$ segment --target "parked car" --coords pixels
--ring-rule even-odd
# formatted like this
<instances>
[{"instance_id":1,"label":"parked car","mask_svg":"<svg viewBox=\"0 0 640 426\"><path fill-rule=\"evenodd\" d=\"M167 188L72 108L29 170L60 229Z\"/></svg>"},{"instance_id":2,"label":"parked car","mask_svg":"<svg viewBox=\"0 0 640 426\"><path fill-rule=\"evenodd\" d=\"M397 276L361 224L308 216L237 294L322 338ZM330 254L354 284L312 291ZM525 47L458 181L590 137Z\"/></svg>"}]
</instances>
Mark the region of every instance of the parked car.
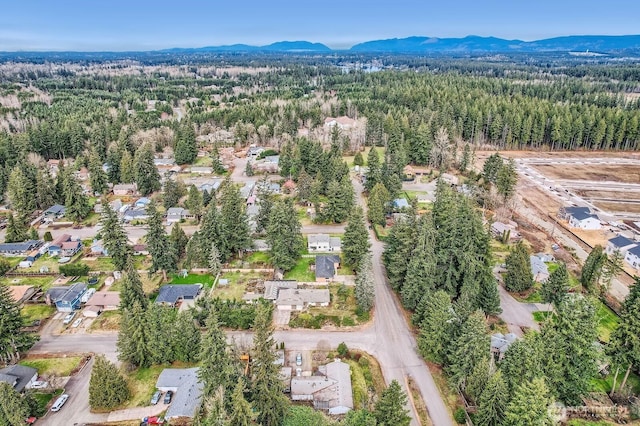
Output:
<instances>
[{"instance_id":1,"label":"parked car","mask_svg":"<svg viewBox=\"0 0 640 426\"><path fill-rule=\"evenodd\" d=\"M157 390L153 395L150 402L151 402L152 405L156 405L159 402L162 395L162 392L159 390Z\"/></svg>"},{"instance_id":2,"label":"parked car","mask_svg":"<svg viewBox=\"0 0 640 426\"><path fill-rule=\"evenodd\" d=\"M68 394L62 394L54 403L51 408L51 412L56 412L60 410L67 400L68 400L69 396Z\"/></svg>"},{"instance_id":3,"label":"parked car","mask_svg":"<svg viewBox=\"0 0 640 426\"><path fill-rule=\"evenodd\" d=\"M302 357L301 353L298 353L296 356L296 364L297 366L301 366L302 364Z\"/></svg>"},{"instance_id":4,"label":"parked car","mask_svg":"<svg viewBox=\"0 0 640 426\"><path fill-rule=\"evenodd\" d=\"M71 322L74 318L76 314L76 312L72 312L70 313L64 317L63 322L63 324L67 325L67 324L71 323Z\"/></svg>"},{"instance_id":5,"label":"parked car","mask_svg":"<svg viewBox=\"0 0 640 426\"><path fill-rule=\"evenodd\" d=\"M153 416L151 417L147 417L143 418L141 424L140 422L140 426L161 425L165 424L165 421L163 417Z\"/></svg>"},{"instance_id":6,"label":"parked car","mask_svg":"<svg viewBox=\"0 0 640 426\"><path fill-rule=\"evenodd\" d=\"M81 323L83 319L84 318L80 318L76 319L72 325L72 328L78 328Z\"/></svg>"},{"instance_id":7,"label":"parked car","mask_svg":"<svg viewBox=\"0 0 640 426\"><path fill-rule=\"evenodd\" d=\"M164 400L164 404L170 404L172 399L173 393L173 391L169 390L168 390L165 395Z\"/></svg>"},{"instance_id":8,"label":"parked car","mask_svg":"<svg viewBox=\"0 0 640 426\"><path fill-rule=\"evenodd\" d=\"M39 381L34 381L30 386L31 389L44 389L48 387L49 383L47 381L43 381L41 380Z\"/></svg>"}]
</instances>

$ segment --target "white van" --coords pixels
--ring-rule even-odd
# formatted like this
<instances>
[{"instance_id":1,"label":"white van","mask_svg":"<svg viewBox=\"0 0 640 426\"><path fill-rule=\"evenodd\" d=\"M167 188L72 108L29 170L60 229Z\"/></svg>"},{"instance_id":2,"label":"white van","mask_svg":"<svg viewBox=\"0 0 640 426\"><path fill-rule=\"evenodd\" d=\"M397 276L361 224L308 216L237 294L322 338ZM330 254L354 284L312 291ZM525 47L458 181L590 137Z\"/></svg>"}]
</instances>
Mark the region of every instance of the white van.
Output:
<instances>
[{"instance_id":1,"label":"white van","mask_svg":"<svg viewBox=\"0 0 640 426\"><path fill-rule=\"evenodd\" d=\"M51 409L52 412L56 412L60 410L67 400L68 400L69 396L68 394L62 394L55 402L52 406Z\"/></svg>"}]
</instances>

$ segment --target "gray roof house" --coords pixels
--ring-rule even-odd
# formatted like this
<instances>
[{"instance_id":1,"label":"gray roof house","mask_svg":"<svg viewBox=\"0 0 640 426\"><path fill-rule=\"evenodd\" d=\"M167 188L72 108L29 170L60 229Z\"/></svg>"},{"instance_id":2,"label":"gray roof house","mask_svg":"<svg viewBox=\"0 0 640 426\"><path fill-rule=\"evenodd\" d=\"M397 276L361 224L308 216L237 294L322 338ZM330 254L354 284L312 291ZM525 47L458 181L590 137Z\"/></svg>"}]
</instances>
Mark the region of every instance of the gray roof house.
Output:
<instances>
[{"instance_id":1,"label":"gray roof house","mask_svg":"<svg viewBox=\"0 0 640 426\"><path fill-rule=\"evenodd\" d=\"M18 365L11 365L4 368L0 369L0 382L5 382L12 386L17 392L22 392L24 389L29 387L33 382L37 380L38 375L38 371L34 368L17 364Z\"/></svg>"},{"instance_id":2,"label":"gray roof house","mask_svg":"<svg viewBox=\"0 0 640 426\"><path fill-rule=\"evenodd\" d=\"M491 352L498 355L499 360L503 358L505 353L512 343L514 343L518 338L515 334L511 333L504 335L501 333L496 333L491 336Z\"/></svg>"},{"instance_id":3,"label":"gray roof house","mask_svg":"<svg viewBox=\"0 0 640 426\"><path fill-rule=\"evenodd\" d=\"M291 398L295 401L312 401L314 408L326 411L331 415L337 415L344 414L353 409L353 402L352 389L349 365L337 359L329 364L319 367L318 371L323 375L306 377L298 376L291 378Z\"/></svg>"},{"instance_id":4,"label":"gray roof house","mask_svg":"<svg viewBox=\"0 0 640 426\"><path fill-rule=\"evenodd\" d=\"M123 214L123 220L126 222L138 221L142 221L146 220L150 217L147 212L146 207L134 208L129 207Z\"/></svg>"},{"instance_id":5,"label":"gray roof house","mask_svg":"<svg viewBox=\"0 0 640 426\"><path fill-rule=\"evenodd\" d=\"M179 222L184 219L191 217L190 211L181 207L172 207L168 209L167 208L166 217L167 224L171 224Z\"/></svg>"},{"instance_id":6,"label":"gray roof house","mask_svg":"<svg viewBox=\"0 0 640 426\"><path fill-rule=\"evenodd\" d=\"M312 306L320 306L325 307L329 305L330 301L330 293L329 289L281 289L275 302L278 310L292 310L300 311Z\"/></svg>"},{"instance_id":7,"label":"gray roof house","mask_svg":"<svg viewBox=\"0 0 640 426\"><path fill-rule=\"evenodd\" d=\"M393 200L393 205L396 210L408 209L410 206L407 200L403 198L400 198Z\"/></svg>"},{"instance_id":8,"label":"gray roof house","mask_svg":"<svg viewBox=\"0 0 640 426\"><path fill-rule=\"evenodd\" d=\"M165 419L182 418L193 418L200 406L202 397L203 387L202 383L198 379L198 368L178 369L169 368L163 370L159 376L156 384L156 388L164 392L170 390L174 392L173 399L166 412Z\"/></svg>"},{"instance_id":9,"label":"gray roof house","mask_svg":"<svg viewBox=\"0 0 640 426\"><path fill-rule=\"evenodd\" d=\"M530 255L531 271L535 282L541 282L546 281L549 277L549 272L547 266L541 258L534 255Z\"/></svg>"},{"instance_id":10,"label":"gray roof house","mask_svg":"<svg viewBox=\"0 0 640 426\"><path fill-rule=\"evenodd\" d=\"M340 256L336 255L317 255L315 259L315 270L316 282L331 281L334 277L340 265Z\"/></svg>"},{"instance_id":11,"label":"gray roof house","mask_svg":"<svg viewBox=\"0 0 640 426\"><path fill-rule=\"evenodd\" d=\"M624 236L620 235L615 237L608 240L607 245L605 250L608 255L612 255L616 251L618 251L624 256L628 250L636 246L637 243Z\"/></svg>"},{"instance_id":12,"label":"gray roof house","mask_svg":"<svg viewBox=\"0 0 640 426\"><path fill-rule=\"evenodd\" d=\"M324 252L341 251L341 239L338 237L331 237L327 234L312 234L308 236L308 248L309 252Z\"/></svg>"},{"instance_id":13,"label":"gray roof house","mask_svg":"<svg viewBox=\"0 0 640 426\"><path fill-rule=\"evenodd\" d=\"M160 287L158 296L155 302L157 304L166 304L174 307L178 301L195 300L202 290L202 284L191 284L189 285L165 285Z\"/></svg>"},{"instance_id":14,"label":"gray roof house","mask_svg":"<svg viewBox=\"0 0 640 426\"><path fill-rule=\"evenodd\" d=\"M50 304L54 304L59 312L72 312L80 307L82 295L86 292L87 286L85 283L79 282L70 286L52 287L46 292L46 296L47 300Z\"/></svg>"},{"instance_id":15,"label":"gray roof house","mask_svg":"<svg viewBox=\"0 0 640 426\"><path fill-rule=\"evenodd\" d=\"M64 216L66 210L65 206L59 204L55 204L43 213L45 218L50 219L56 219Z\"/></svg>"},{"instance_id":16,"label":"gray roof house","mask_svg":"<svg viewBox=\"0 0 640 426\"><path fill-rule=\"evenodd\" d=\"M280 289L297 289L298 285L297 281L284 281L265 281L264 284L265 289L264 296L265 300L277 300Z\"/></svg>"},{"instance_id":17,"label":"gray roof house","mask_svg":"<svg viewBox=\"0 0 640 426\"><path fill-rule=\"evenodd\" d=\"M0 254L7 256L23 256L27 254L40 246L42 242L38 240L28 240L28 241L12 243L0 243Z\"/></svg>"}]
</instances>

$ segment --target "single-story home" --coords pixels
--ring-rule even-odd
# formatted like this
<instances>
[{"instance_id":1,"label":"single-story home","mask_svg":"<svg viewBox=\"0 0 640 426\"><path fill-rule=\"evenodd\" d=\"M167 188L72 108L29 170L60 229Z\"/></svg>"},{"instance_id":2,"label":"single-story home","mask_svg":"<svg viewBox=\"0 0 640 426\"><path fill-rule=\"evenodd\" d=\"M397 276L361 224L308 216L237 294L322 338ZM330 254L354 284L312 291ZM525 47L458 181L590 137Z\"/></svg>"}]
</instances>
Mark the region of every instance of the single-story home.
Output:
<instances>
[{"instance_id":1,"label":"single-story home","mask_svg":"<svg viewBox=\"0 0 640 426\"><path fill-rule=\"evenodd\" d=\"M199 185L198 189L201 191L205 191L205 190L210 193L212 193L218 190L221 184L221 180L215 180L215 181L203 183Z\"/></svg>"},{"instance_id":2,"label":"single-story home","mask_svg":"<svg viewBox=\"0 0 640 426\"><path fill-rule=\"evenodd\" d=\"M194 218L188 210L181 207L172 207L167 210L166 215L166 220L167 224L171 224L176 223L189 218Z\"/></svg>"},{"instance_id":3,"label":"single-story home","mask_svg":"<svg viewBox=\"0 0 640 426\"><path fill-rule=\"evenodd\" d=\"M53 257L62 255L63 249L63 244L71 240L71 236L68 234L62 234L53 240L50 244L48 248L48 254Z\"/></svg>"},{"instance_id":4,"label":"single-story home","mask_svg":"<svg viewBox=\"0 0 640 426\"><path fill-rule=\"evenodd\" d=\"M79 282L70 286L52 287L46 292L46 299L48 304L54 304L59 312L71 312L79 308L81 303L81 299L87 288L87 284Z\"/></svg>"},{"instance_id":5,"label":"single-story home","mask_svg":"<svg viewBox=\"0 0 640 426\"><path fill-rule=\"evenodd\" d=\"M156 383L156 388L163 392L171 390L174 394L172 401L165 414L165 419L182 418L193 418L196 414L200 406L202 397L203 386L198 377L198 368L179 369L167 368L161 372Z\"/></svg>"},{"instance_id":6,"label":"single-story home","mask_svg":"<svg viewBox=\"0 0 640 426\"><path fill-rule=\"evenodd\" d=\"M202 289L202 284L180 285L172 285L171 284L160 287L158 296L156 299L155 303L160 304L164 304L174 306L181 301L194 301L199 295Z\"/></svg>"},{"instance_id":7,"label":"single-story home","mask_svg":"<svg viewBox=\"0 0 640 426\"><path fill-rule=\"evenodd\" d=\"M312 306L320 306L324 307L329 306L330 300L330 293L329 289L280 289L278 296L275 302L278 310L300 311Z\"/></svg>"},{"instance_id":8,"label":"single-story home","mask_svg":"<svg viewBox=\"0 0 640 426\"><path fill-rule=\"evenodd\" d=\"M348 130L352 128L356 125L356 120L352 119L347 116L341 116L339 117L327 117L324 122L325 128L330 129L336 126L342 130Z\"/></svg>"},{"instance_id":9,"label":"single-story home","mask_svg":"<svg viewBox=\"0 0 640 426\"><path fill-rule=\"evenodd\" d=\"M145 197L141 197L134 203L134 207L139 208L145 208L149 205L151 201L149 198Z\"/></svg>"},{"instance_id":10,"label":"single-story home","mask_svg":"<svg viewBox=\"0 0 640 426\"><path fill-rule=\"evenodd\" d=\"M501 240L508 237L508 241L518 241L522 238L520 234L517 230L517 224L506 223L500 222L494 222L491 226L491 234L496 238Z\"/></svg>"},{"instance_id":11,"label":"single-story home","mask_svg":"<svg viewBox=\"0 0 640 426\"><path fill-rule=\"evenodd\" d=\"M33 250L26 255L25 260L33 263L34 262L39 258L41 257L43 253L39 250L35 249L37 250Z\"/></svg>"},{"instance_id":12,"label":"single-story home","mask_svg":"<svg viewBox=\"0 0 640 426\"><path fill-rule=\"evenodd\" d=\"M323 282L332 281L337 272L337 270L340 266L340 256L336 255L317 255L315 259L315 272L316 282Z\"/></svg>"},{"instance_id":13,"label":"single-story home","mask_svg":"<svg viewBox=\"0 0 640 426\"><path fill-rule=\"evenodd\" d=\"M146 244L134 244L132 247L134 256L135 255L145 255L143 256L149 255L149 253L148 248Z\"/></svg>"},{"instance_id":14,"label":"single-story home","mask_svg":"<svg viewBox=\"0 0 640 426\"><path fill-rule=\"evenodd\" d=\"M298 285L297 281L289 280L276 280L272 281L264 281L264 299L269 300L275 301L278 297L279 291L283 289L297 289Z\"/></svg>"},{"instance_id":15,"label":"single-story home","mask_svg":"<svg viewBox=\"0 0 640 426\"><path fill-rule=\"evenodd\" d=\"M254 159L258 157L265 149L261 147L256 146L252 146L248 149L247 156L250 159Z\"/></svg>"},{"instance_id":16,"label":"single-story home","mask_svg":"<svg viewBox=\"0 0 640 426\"><path fill-rule=\"evenodd\" d=\"M174 166L175 164L175 159L173 158L154 158L154 165L158 168L169 168Z\"/></svg>"},{"instance_id":17,"label":"single-story home","mask_svg":"<svg viewBox=\"0 0 640 426\"><path fill-rule=\"evenodd\" d=\"M515 342L518 338L515 334L511 333L504 335L501 333L496 333L491 336L491 352L497 356L498 360L501 360L506 352L510 345Z\"/></svg>"},{"instance_id":18,"label":"single-story home","mask_svg":"<svg viewBox=\"0 0 640 426\"><path fill-rule=\"evenodd\" d=\"M83 315L89 317L94 317L105 311L117 310L120 303L120 293L112 291L102 291L98 292L95 292L88 300L85 305L85 309L83 311Z\"/></svg>"},{"instance_id":19,"label":"single-story home","mask_svg":"<svg viewBox=\"0 0 640 426\"><path fill-rule=\"evenodd\" d=\"M71 257L80 251L82 247L82 244L80 240L77 240L73 241L69 241L62 243L61 248L61 252L63 256L67 257Z\"/></svg>"},{"instance_id":20,"label":"single-story home","mask_svg":"<svg viewBox=\"0 0 640 426\"><path fill-rule=\"evenodd\" d=\"M625 261L631 266L635 268L636 268L640 267L640 245L638 245L629 249L628 249L625 255Z\"/></svg>"},{"instance_id":21,"label":"single-story home","mask_svg":"<svg viewBox=\"0 0 640 426\"><path fill-rule=\"evenodd\" d=\"M549 273L547 265L544 262L540 257L531 254L530 258L531 270L535 282L542 282L546 281L549 277Z\"/></svg>"},{"instance_id":22,"label":"single-story home","mask_svg":"<svg viewBox=\"0 0 640 426\"><path fill-rule=\"evenodd\" d=\"M10 243L0 243L0 254L6 256L25 256L33 250L38 248L42 243L42 241L36 240L27 240L29 241Z\"/></svg>"},{"instance_id":23,"label":"single-story home","mask_svg":"<svg viewBox=\"0 0 640 426\"><path fill-rule=\"evenodd\" d=\"M251 196L255 187L255 183L253 182L247 182L240 190L241 197L246 200L247 199Z\"/></svg>"},{"instance_id":24,"label":"single-story home","mask_svg":"<svg viewBox=\"0 0 640 426\"><path fill-rule=\"evenodd\" d=\"M51 220L58 219L64 216L66 211L66 210L65 206L58 204L52 205L49 209L45 210L43 214L45 219Z\"/></svg>"},{"instance_id":25,"label":"single-story home","mask_svg":"<svg viewBox=\"0 0 640 426\"><path fill-rule=\"evenodd\" d=\"M25 388L28 389L38 379L38 373L37 369L30 367L17 364L15 365L11 365L4 368L0 369L0 382L4 382L10 385L18 392L22 392Z\"/></svg>"},{"instance_id":26,"label":"single-story home","mask_svg":"<svg viewBox=\"0 0 640 426\"><path fill-rule=\"evenodd\" d=\"M145 207L137 208L127 207L123 215L123 219L125 222L142 221L146 221L149 217L149 216Z\"/></svg>"},{"instance_id":27,"label":"single-story home","mask_svg":"<svg viewBox=\"0 0 640 426\"><path fill-rule=\"evenodd\" d=\"M394 200L393 199L393 204L394 210L399 210L408 209L410 206L407 200L403 198L399 198Z\"/></svg>"},{"instance_id":28,"label":"single-story home","mask_svg":"<svg viewBox=\"0 0 640 426\"><path fill-rule=\"evenodd\" d=\"M308 236L308 252L324 252L341 251L341 239L338 237L331 237L327 234L312 234Z\"/></svg>"},{"instance_id":29,"label":"single-story home","mask_svg":"<svg viewBox=\"0 0 640 426\"><path fill-rule=\"evenodd\" d=\"M100 240L93 240L92 244L91 245L90 251L92 255L97 256L103 255L104 256L108 256L108 251L104 244L103 240L102 239Z\"/></svg>"},{"instance_id":30,"label":"single-story home","mask_svg":"<svg viewBox=\"0 0 640 426\"><path fill-rule=\"evenodd\" d=\"M319 367L318 372L322 375L312 376L296 376L291 379L291 399L294 401L312 401L315 409L327 411L331 415L338 415L345 414L354 408L350 372L350 368L348 364L344 363L341 360L337 359L327 364Z\"/></svg>"},{"instance_id":31,"label":"single-story home","mask_svg":"<svg viewBox=\"0 0 640 426\"><path fill-rule=\"evenodd\" d=\"M8 287L11 293L12 298L16 303L20 304L31 298L38 291L36 287L29 285L20 285L18 286L10 286Z\"/></svg>"},{"instance_id":32,"label":"single-story home","mask_svg":"<svg viewBox=\"0 0 640 426\"><path fill-rule=\"evenodd\" d=\"M617 237L609 239L606 246L605 251L608 255L613 255L616 251L620 252L624 257L628 250L638 245L637 243L622 235L615 236Z\"/></svg>"},{"instance_id":33,"label":"single-story home","mask_svg":"<svg viewBox=\"0 0 640 426\"><path fill-rule=\"evenodd\" d=\"M132 183L128 184L117 184L113 186L113 194L116 196L127 196L136 195L138 192L137 184L135 183Z\"/></svg>"},{"instance_id":34,"label":"single-story home","mask_svg":"<svg viewBox=\"0 0 640 426\"><path fill-rule=\"evenodd\" d=\"M212 167L204 166L193 166L190 168L190 172L196 174L211 174L213 173L213 169Z\"/></svg>"},{"instance_id":35,"label":"single-story home","mask_svg":"<svg viewBox=\"0 0 640 426\"><path fill-rule=\"evenodd\" d=\"M566 206L560 209L558 216L562 219L569 221L569 226L585 230L596 230L601 229L601 222L595 214L592 214L589 207Z\"/></svg>"}]
</instances>

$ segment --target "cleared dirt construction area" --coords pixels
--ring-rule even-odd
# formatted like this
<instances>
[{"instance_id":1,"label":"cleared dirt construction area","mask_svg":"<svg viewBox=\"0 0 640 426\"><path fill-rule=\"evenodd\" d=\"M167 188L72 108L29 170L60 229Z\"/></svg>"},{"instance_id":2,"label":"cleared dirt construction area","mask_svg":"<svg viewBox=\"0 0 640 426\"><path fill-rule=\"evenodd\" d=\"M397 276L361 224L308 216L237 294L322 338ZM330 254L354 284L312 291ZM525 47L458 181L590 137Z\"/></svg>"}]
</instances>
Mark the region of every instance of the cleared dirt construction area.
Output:
<instances>
[{"instance_id":1,"label":"cleared dirt construction area","mask_svg":"<svg viewBox=\"0 0 640 426\"><path fill-rule=\"evenodd\" d=\"M626 164L622 165L600 164L537 164L532 166L545 176L552 179L559 180L578 180L597 181L601 182L605 181L627 183L640 183L640 165L634 165Z\"/></svg>"}]
</instances>

